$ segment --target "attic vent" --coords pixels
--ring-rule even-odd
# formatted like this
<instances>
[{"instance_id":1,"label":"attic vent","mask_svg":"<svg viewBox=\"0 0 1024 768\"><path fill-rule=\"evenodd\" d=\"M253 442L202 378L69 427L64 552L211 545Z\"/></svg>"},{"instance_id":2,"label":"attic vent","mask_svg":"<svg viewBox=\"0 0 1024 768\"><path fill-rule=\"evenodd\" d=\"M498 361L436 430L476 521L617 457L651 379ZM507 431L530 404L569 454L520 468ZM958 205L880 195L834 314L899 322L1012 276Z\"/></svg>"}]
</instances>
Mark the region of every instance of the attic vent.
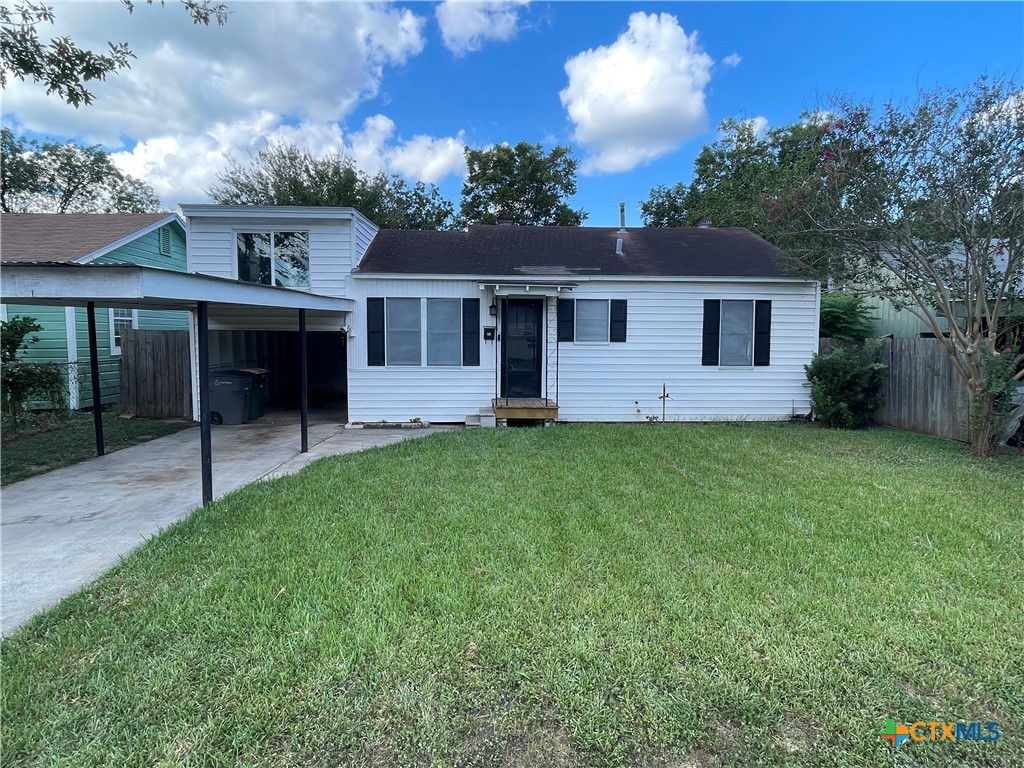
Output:
<instances>
[{"instance_id":1,"label":"attic vent","mask_svg":"<svg viewBox=\"0 0 1024 768\"><path fill-rule=\"evenodd\" d=\"M712 228L712 221L710 217L704 216L698 220L696 226L699 228Z\"/></svg>"},{"instance_id":2,"label":"attic vent","mask_svg":"<svg viewBox=\"0 0 1024 768\"><path fill-rule=\"evenodd\" d=\"M170 228L166 226L160 228L159 233L159 250L161 255L166 256L171 256L171 239Z\"/></svg>"}]
</instances>

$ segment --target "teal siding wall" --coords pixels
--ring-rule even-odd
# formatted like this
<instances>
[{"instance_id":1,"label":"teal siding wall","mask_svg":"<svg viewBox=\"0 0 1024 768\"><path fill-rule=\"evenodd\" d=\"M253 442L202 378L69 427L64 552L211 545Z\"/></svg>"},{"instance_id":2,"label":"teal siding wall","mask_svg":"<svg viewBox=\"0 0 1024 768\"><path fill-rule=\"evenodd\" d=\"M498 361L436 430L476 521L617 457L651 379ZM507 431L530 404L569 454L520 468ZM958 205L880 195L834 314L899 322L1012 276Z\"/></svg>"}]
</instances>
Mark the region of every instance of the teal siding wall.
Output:
<instances>
[{"instance_id":1,"label":"teal siding wall","mask_svg":"<svg viewBox=\"0 0 1024 768\"><path fill-rule=\"evenodd\" d=\"M879 337L891 334L896 338L917 338L921 332L932 332L932 328L910 312L905 310L897 311L895 307L889 300L876 297L865 297L865 305L870 308L874 317L874 335ZM948 321L944 318L940 318L940 326L944 332L949 330Z\"/></svg>"},{"instance_id":2,"label":"teal siding wall","mask_svg":"<svg viewBox=\"0 0 1024 768\"><path fill-rule=\"evenodd\" d=\"M64 307L37 306L6 304L7 319L17 316L35 318L38 323L43 326L42 330L33 335L39 338L38 342L30 345L20 356L24 360L32 362L53 362L60 363L67 362L65 311Z\"/></svg>"},{"instance_id":3,"label":"teal siding wall","mask_svg":"<svg viewBox=\"0 0 1024 768\"><path fill-rule=\"evenodd\" d=\"M97 345L100 374L100 387L101 401L104 405L120 402L120 355L111 355L110 318L110 309L97 307L95 312L97 335ZM78 353L81 374L80 379L80 408L90 407L92 403L92 394L91 377L88 366L90 360L87 310L78 306L75 311Z\"/></svg>"},{"instance_id":4,"label":"teal siding wall","mask_svg":"<svg viewBox=\"0 0 1024 768\"><path fill-rule=\"evenodd\" d=\"M183 271L187 268L185 235L175 224L166 225L170 233L170 256L160 254L160 228L148 233L94 260L94 264L129 264ZM7 305L7 316L26 315L36 318L43 328L37 335L40 341L30 347L23 358L36 362L68 363L65 312L64 307L48 307L17 305ZM101 400L105 405L120 402L120 354L111 353L110 310L104 307L96 307L96 316ZM74 308L79 366L79 407L90 407L92 402L92 388L88 365L89 355L87 314L85 308ZM148 310L138 310L138 328L156 330L175 329L189 329L189 314L185 312L172 312Z\"/></svg>"},{"instance_id":5,"label":"teal siding wall","mask_svg":"<svg viewBox=\"0 0 1024 768\"><path fill-rule=\"evenodd\" d=\"M186 271L187 265L185 240L183 235L175 224L165 225L170 231L171 256L162 256L159 248L160 228L148 233L96 259L91 263L100 264L134 264L142 266L170 269L177 271Z\"/></svg>"}]
</instances>

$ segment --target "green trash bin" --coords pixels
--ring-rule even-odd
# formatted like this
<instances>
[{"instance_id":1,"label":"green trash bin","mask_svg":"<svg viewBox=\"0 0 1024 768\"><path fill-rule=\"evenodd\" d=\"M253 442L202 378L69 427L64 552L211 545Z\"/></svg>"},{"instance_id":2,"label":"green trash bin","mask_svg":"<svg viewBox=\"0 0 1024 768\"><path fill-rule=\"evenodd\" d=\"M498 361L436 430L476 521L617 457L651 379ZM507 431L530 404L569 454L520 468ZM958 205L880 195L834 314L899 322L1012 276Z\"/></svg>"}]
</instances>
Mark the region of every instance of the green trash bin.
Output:
<instances>
[{"instance_id":1,"label":"green trash bin","mask_svg":"<svg viewBox=\"0 0 1024 768\"><path fill-rule=\"evenodd\" d=\"M265 406L266 384L269 371L264 368L253 367L253 368L238 369L232 373L248 375L251 380L248 408L249 420L257 419L265 414Z\"/></svg>"}]
</instances>

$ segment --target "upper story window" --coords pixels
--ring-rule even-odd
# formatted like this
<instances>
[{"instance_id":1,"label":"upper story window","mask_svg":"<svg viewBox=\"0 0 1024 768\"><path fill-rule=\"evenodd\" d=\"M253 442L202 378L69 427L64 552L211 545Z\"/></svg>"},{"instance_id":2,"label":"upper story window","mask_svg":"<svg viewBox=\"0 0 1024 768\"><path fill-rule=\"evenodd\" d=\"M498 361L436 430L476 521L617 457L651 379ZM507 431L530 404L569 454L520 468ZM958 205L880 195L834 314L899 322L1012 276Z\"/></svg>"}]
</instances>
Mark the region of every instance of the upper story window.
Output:
<instances>
[{"instance_id":1,"label":"upper story window","mask_svg":"<svg viewBox=\"0 0 1024 768\"><path fill-rule=\"evenodd\" d=\"M305 231L266 231L262 232L238 232L236 237L237 247L238 279L247 282L284 287L309 287L309 233Z\"/></svg>"}]
</instances>

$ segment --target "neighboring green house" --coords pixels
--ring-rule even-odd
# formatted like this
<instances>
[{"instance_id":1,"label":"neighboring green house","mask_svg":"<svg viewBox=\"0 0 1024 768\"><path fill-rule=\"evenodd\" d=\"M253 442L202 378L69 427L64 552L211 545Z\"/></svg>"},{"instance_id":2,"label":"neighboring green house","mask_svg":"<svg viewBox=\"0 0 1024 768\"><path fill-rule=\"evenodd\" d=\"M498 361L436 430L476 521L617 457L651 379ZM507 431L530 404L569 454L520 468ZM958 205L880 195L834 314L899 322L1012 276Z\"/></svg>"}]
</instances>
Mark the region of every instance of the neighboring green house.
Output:
<instances>
[{"instance_id":1,"label":"neighboring green house","mask_svg":"<svg viewBox=\"0 0 1024 768\"><path fill-rule=\"evenodd\" d=\"M52 214L0 213L0 265L134 264L186 272L186 238L184 224L177 214ZM3 320L15 316L31 316L43 327L36 335L40 339L23 353L26 360L64 364L68 372L68 406L73 409L89 405L92 401L89 361L87 314L84 308L21 305L3 302L1 311ZM124 328L157 329L188 329L190 316L185 312L96 308L101 397L104 404L120 401L120 335Z\"/></svg>"}]
</instances>

